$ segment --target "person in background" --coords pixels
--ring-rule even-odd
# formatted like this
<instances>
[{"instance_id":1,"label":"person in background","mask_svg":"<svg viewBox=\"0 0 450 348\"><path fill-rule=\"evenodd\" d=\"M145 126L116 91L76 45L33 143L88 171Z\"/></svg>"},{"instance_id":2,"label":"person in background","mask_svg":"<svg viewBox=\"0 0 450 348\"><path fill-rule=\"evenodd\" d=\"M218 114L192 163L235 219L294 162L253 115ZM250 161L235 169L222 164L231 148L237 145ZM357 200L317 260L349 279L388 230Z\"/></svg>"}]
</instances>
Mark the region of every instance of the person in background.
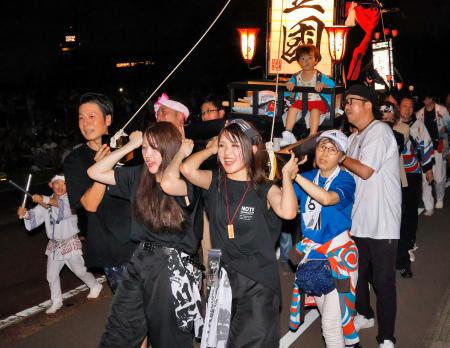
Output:
<instances>
[{"instance_id":1,"label":"person in background","mask_svg":"<svg viewBox=\"0 0 450 348\"><path fill-rule=\"evenodd\" d=\"M406 144L401 151L401 157L403 160L403 169L406 175L406 185L402 185L402 216L400 234L400 239L398 245L396 266L403 278L410 278L414 275L411 270L411 262L415 260L413 251L417 249L416 242L416 233L418 225L418 208L421 197L422 177L422 173L425 173L427 182L431 182L433 178L432 166L433 154L433 145L426 128L422 121L413 119L413 100L409 97L402 97L400 104L400 114L402 123L408 126L410 135Z\"/></svg>"},{"instance_id":2,"label":"person in background","mask_svg":"<svg viewBox=\"0 0 450 348\"><path fill-rule=\"evenodd\" d=\"M350 122L358 131L351 134L348 141L347 155L342 164L353 176L356 182L356 191L352 214L352 224L351 233L359 251L359 261L358 280L356 290L356 306L357 314L353 323L357 330L374 326L374 313L370 303L369 281L373 284L377 301L378 341L380 348L391 348L395 345L396 295L396 275L395 270L397 246L400 235L401 209L401 190L398 147L391 128L375 118L379 111L378 96L372 87L356 84L347 89L345 100L345 112Z\"/></svg>"},{"instance_id":3,"label":"person in background","mask_svg":"<svg viewBox=\"0 0 450 348\"><path fill-rule=\"evenodd\" d=\"M445 194L447 160L446 155L449 150L448 139L448 124L450 121L450 116L448 111L445 106L436 103L432 93L426 92L423 98L424 107L417 111L416 118L423 121L433 142L434 152L434 159L433 172L434 182L428 182L424 176L422 191L422 198L428 215L432 215L434 208L439 209L443 209L443 202ZM432 190L432 184L434 187L436 195L436 200L435 205Z\"/></svg>"},{"instance_id":4,"label":"person in background","mask_svg":"<svg viewBox=\"0 0 450 348\"><path fill-rule=\"evenodd\" d=\"M110 153L109 143L102 144L102 136L108 134L108 127L112 124L113 110L113 105L109 98L102 94L94 93L86 93L80 97L78 112L79 129L86 142L75 146L71 153L67 156L63 164L66 180L68 194L71 207L76 209L81 230L87 231L86 236L86 253L85 258L87 267L97 267L103 269L109 284L114 293L120 281L127 262L136 246L130 239L131 218L129 201L108 194L107 185L91 180L87 174L87 169L92 165Z\"/></svg>"},{"instance_id":5,"label":"person in background","mask_svg":"<svg viewBox=\"0 0 450 348\"><path fill-rule=\"evenodd\" d=\"M170 99L164 92L158 99L154 106L155 116L158 122L169 122L176 126L183 138L185 137L184 127L190 113L188 108L183 104L177 101Z\"/></svg>"},{"instance_id":6,"label":"person in background","mask_svg":"<svg viewBox=\"0 0 450 348\"><path fill-rule=\"evenodd\" d=\"M225 110L221 104L220 100L214 95L210 94L203 99L201 106L200 116L202 121L208 121L218 119L223 119L225 116Z\"/></svg>"},{"instance_id":7,"label":"person in background","mask_svg":"<svg viewBox=\"0 0 450 348\"><path fill-rule=\"evenodd\" d=\"M35 207L29 210L24 207L19 207L17 213L19 218L24 220L25 227L29 231L36 228L45 223L46 232L49 239L45 253L48 257L47 262L47 280L50 287L51 299L52 305L46 310L46 314L53 314L63 306L63 300L61 292L60 273L65 264L70 270L88 286L90 290L87 299L93 299L99 296L102 286L94 277L91 273L87 272L82 254L82 246L78 236L77 216L72 213L68 198L67 193L64 175L59 174L52 177L49 183L49 185L53 192L52 197L36 194L32 198L34 203L38 203Z\"/></svg>"}]
</instances>

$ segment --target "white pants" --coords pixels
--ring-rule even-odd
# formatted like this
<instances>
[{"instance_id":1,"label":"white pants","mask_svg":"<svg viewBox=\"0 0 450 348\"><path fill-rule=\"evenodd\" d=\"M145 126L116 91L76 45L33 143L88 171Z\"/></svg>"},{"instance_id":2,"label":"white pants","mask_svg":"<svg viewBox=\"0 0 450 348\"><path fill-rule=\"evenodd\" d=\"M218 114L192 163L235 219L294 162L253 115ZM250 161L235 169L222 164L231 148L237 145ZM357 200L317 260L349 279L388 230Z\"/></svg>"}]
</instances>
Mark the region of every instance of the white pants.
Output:
<instances>
[{"instance_id":1,"label":"white pants","mask_svg":"<svg viewBox=\"0 0 450 348\"><path fill-rule=\"evenodd\" d=\"M446 175L446 161L443 157L443 154L435 151L434 155L435 163L433 166L434 186L437 200L443 200L445 195ZM422 186L422 199L426 210L433 210L434 206L434 199L432 193L432 187L426 180L425 174L421 174L423 175Z\"/></svg>"},{"instance_id":2,"label":"white pants","mask_svg":"<svg viewBox=\"0 0 450 348\"><path fill-rule=\"evenodd\" d=\"M59 274L64 265L67 265L71 271L87 285L90 289L96 286L98 283L95 279L92 273L88 272L85 266L83 256L81 255L76 255L69 258L65 260L53 260L52 255L49 255L47 265L47 280L49 283L51 295L51 299L54 303L58 302L62 302L62 298Z\"/></svg>"},{"instance_id":3,"label":"white pants","mask_svg":"<svg viewBox=\"0 0 450 348\"><path fill-rule=\"evenodd\" d=\"M319 297L314 297L317 306L321 315L322 333L326 343L326 348L344 348L345 346L344 338L342 328L341 311L338 292L335 288L334 290L327 294Z\"/></svg>"}]
</instances>

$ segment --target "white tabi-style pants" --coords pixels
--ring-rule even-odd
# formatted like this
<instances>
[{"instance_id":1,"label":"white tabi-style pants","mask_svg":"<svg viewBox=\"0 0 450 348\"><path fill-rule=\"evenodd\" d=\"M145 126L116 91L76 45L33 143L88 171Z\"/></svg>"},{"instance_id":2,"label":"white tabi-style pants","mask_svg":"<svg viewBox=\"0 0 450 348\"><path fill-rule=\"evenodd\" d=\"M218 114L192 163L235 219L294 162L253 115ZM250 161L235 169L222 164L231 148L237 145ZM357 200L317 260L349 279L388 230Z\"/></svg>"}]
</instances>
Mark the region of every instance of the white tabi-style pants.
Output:
<instances>
[{"instance_id":1,"label":"white tabi-style pants","mask_svg":"<svg viewBox=\"0 0 450 348\"><path fill-rule=\"evenodd\" d=\"M433 166L434 185L436 196L436 200L443 200L445 195L446 175L446 166L447 164L441 153L436 152L434 154L435 163ZM432 187L426 180L426 176L427 175L423 174L422 187L422 199L426 210L434 210L434 199L432 193Z\"/></svg>"},{"instance_id":2,"label":"white tabi-style pants","mask_svg":"<svg viewBox=\"0 0 450 348\"><path fill-rule=\"evenodd\" d=\"M326 343L326 348L344 348L345 344L342 327L341 312L339 297L337 290L335 289L328 294L318 297L314 297L317 306L321 315L322 333Z\"/></svg>"},{"instance_id":3,"label":"white tabi-style pants","mask_svg":"<svg viewBox=\"0 0 450 348\"><path fill-rule=\"evenodd\" d=\"M47 280L49 284L51 295L51 299L53 303L62 302L62 298L59 274L64 265L67 265L71 271L87 285L90 289L94 287L98 284L91 272L88 272L85 266L83 256L81 255L75 255L65 260L53 260L52 255L49 255L47 265Z\"/></svg>"}]
</instances>

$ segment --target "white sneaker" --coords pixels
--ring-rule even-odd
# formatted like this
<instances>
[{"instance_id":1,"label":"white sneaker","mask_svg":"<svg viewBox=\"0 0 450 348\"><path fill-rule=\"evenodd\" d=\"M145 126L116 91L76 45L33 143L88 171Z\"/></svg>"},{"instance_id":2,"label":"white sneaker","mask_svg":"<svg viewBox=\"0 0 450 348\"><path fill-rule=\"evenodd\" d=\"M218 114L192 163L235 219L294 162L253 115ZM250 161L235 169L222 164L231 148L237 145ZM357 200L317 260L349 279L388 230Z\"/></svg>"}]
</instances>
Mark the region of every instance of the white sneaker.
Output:
<instances>
[{"instance_id":1,"label":"white sneaker","mask_svg":"<svg viewBox=\"0 0 450 348\"><path fill-rule=\"evenodd\" d=\"M88 299L94 299L98 297L102 289L102 284L98 283L97 285L90 289L90 291L88 295L87 296Z\"/></svg>"},{"instance_id":2,"label":"white sneaker","mask_svg":"<svg viewBox=\"0 0 450 348\"><path fill-rule=\"evenodd\" d=\"M437 200L436 205L435 203L435 208L438 209L442 209L443 207L443 200Z\"/></svg>"},{"instance_id":3,"label":"white sneaker","mask_svg":"<svg viewBox=\"0 0 450 348\"><path fill-rule=\"evenodd\" d=\"M286 130L282 132L282 138L280 141L280 146L283 147L294 143L297 141L295 137L292 132Z\"/></svg>"},{"instance_id":4,"label":"white sneaker","mask_svg":"<svg viewBox=\"0 0 450 348\"><path fill-rule=\"evenodd\" d=\"M428 217L433 215L434 212L432 208L431 210L425 210L423 214L425 215L423 216L428 216Z\"/></svg>"},{"instance_id":5,"label":"white sneaker","mask_svg":"<svg viewBox=\"0 0 450 348\"><path fill-rule=\"evenodd\" d=\"M395 346L393 342L389 340L385 340L378 346L381 348L394 348Z\"/></svg>"},{"instance_id":6,"label":"white sneaker","mask_svg":"<svg viewBox=\"0 0 450 348\"><path fill-rule=\"evenodd\" d=\"M411 250L408 250L410 261L411 262L415 262L415 257L414 252L413 254L414 249L409 249Z\"/></svg>"},{"instance_id":7,"label":"white sneaker","mask_svg":"<svg viewBox=\"0 0 450 348\"><path fill-rule=\"evenodd\" d=\"M47 314L53 314L63 306L63 303L60 301L52 303L52 305L44 312Z\"/></svg>"},{"instance_id":8,"label":"white sneaker","mask_svg":"<svg viewBox=\"0 0 450 348\"><path fill-rule=\"evenodd\" d=\"M355 329L357 332L361 330L362 329L364 329L372 327L375 325L374 318L367 319L367 318L362 315L358 314L354 317L354 323Z\"/></svg>"}]
</instances>

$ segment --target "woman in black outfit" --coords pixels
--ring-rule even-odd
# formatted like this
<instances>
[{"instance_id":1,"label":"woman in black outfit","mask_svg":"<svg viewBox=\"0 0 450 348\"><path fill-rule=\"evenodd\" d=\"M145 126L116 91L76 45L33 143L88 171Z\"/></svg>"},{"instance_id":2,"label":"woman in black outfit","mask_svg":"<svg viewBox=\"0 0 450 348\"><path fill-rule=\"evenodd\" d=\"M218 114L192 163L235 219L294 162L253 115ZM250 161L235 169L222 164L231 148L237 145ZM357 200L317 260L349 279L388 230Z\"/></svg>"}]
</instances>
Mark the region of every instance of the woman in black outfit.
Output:
<instances>
[{"instance_id":1,"label":"woman in black outfit","mask_svg":"<svg viewBox=\"0 0 450 348\"><path fill-rule=\"evenodd\" d=\"M113 299L111 309L100 345L102 347L139 347L146 335L152 348L192 347L194 331L198 334L199 329L203 322L199 309L200 297L201 272L198 268L195 259L202 233L202 211L198 191L190 184L185 182L185 190L179 196L168 196L161 188L160 182L164 172L180 148L182 136L174 126L166 122L161 122L149 126L144 133L138 131L131 133L128 143L104 158L89 168L88 174L92 179L109 185L110 193L130 200L132 209L132 227L131 238L140 242L129 263L123 279ZM142 145L144 165L132 167L115 167L116 163L125 155Z\"/></svg>"}]
</instances>

